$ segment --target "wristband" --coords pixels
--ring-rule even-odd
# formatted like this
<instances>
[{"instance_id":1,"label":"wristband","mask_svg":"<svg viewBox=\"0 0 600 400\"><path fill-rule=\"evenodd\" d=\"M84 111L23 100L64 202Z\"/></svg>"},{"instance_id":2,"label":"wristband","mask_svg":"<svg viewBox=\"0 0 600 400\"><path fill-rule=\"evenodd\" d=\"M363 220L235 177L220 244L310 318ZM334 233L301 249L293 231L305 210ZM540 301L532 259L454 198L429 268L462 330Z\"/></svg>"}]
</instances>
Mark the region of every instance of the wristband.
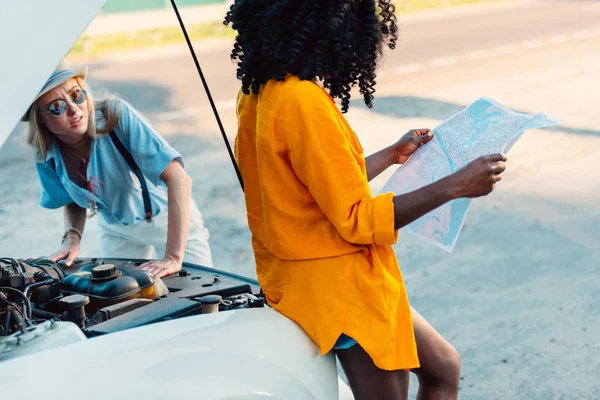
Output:
<instances>
[{"instance_id":1,"label":"wristband","mask_svg":"<svg viewBox=\"0 0 600 400\"><path fill-rule=\"evenodd\" d=\"M62 242L60 243L64 243L64 242L69 236L73 236L72 233L74 233L78 238L80 242L82 238L82 232L75 228L68 228L65 232L62 238Z\"/></svg>"}]
</instances>

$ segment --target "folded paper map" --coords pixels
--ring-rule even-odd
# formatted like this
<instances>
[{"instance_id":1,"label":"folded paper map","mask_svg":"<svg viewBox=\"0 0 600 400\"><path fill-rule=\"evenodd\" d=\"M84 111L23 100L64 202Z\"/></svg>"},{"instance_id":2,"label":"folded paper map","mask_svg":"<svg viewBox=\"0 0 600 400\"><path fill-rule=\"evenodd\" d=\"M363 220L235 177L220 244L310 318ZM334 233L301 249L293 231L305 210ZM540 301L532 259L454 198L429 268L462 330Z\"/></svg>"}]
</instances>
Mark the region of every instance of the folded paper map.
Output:
<instances>
[{"instance_id":1,"label":"folded paper map","mask_svg":"<svg viewBox=\"0 0 600 400\"><path fill-rule=\"evenodd\" d=\"M515 112L488 98L480 98L465 109L451 117L433 129L434 137L431 141L417 150L404 165L400 166L382 188L381 193L390 192L399 195L416 190L455 172L470 162L483 155L498 153L507 153L526 130L554 126L559 122L544 113L530 115ZM449 252L453 251L472 199L463 198L447 203L410 224L406 227L409 232Z\"/></svg>"}]
</instances>

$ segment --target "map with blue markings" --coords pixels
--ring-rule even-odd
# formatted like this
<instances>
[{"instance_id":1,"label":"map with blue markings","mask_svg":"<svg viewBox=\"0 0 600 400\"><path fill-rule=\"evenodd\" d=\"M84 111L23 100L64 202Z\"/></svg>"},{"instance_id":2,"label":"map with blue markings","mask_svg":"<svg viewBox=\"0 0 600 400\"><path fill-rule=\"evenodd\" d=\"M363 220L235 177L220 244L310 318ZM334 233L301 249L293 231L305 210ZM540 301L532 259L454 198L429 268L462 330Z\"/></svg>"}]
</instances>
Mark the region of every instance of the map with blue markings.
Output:
<instances>
[{"instance_id":1,"label":"map with blue markings","mask_svg":"<svg viewBox=\"0 0 600 400\"><path fill-rule=\"evenodd\" d=\"M381 193L392 192L397 195L407 193L428 185L455 172L470 162L483 155L508 152L525 131L552 126L559 123L542 112L534 115L515 112L489 98L480 98L465 109L454 115L433 129L434 137L431 141L417 150L404 165L400 166L382 188ZM450 252L454 249L471 203L471 199L457 199L442 206L411 223L406 228L409 232L438 247Z\"/></svg>"}]
</instances>

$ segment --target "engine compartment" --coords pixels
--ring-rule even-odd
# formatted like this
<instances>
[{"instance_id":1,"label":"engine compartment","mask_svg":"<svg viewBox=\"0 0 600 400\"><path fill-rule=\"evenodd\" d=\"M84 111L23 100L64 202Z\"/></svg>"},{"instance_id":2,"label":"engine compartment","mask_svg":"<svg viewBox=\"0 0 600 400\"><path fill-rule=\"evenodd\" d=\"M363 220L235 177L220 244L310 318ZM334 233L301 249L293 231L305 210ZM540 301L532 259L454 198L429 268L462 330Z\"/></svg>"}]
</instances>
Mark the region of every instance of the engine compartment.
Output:
<instances>
[{"instance_id":1,"label":"engine compartment","mask_svg":"<svg viewBox=\"0 0 600 400\"><path fill-rule=\"evenodd\" d=\"M181 271L161 279L148 272L138 268L145 260L81 258L67 269L62 262L56 263L46 259L23 259L0 258L0 361L17 356L20 350L34 342L39 348L39 341L52 335L63 338L63 342L95 337L171 319L236 309L265 307L265 302L256 281L221 271L185 263Z\"/></svg>"}]
</instances>

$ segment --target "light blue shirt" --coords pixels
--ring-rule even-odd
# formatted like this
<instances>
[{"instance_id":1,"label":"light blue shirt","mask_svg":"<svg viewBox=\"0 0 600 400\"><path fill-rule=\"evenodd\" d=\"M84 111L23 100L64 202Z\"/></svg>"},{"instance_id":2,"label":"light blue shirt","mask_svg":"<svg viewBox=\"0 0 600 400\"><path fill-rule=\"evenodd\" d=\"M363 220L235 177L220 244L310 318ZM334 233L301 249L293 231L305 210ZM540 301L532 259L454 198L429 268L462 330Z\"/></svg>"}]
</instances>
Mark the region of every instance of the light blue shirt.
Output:
<instances>
[{"instance_id":1,"label":"light blue shirt","mask_svg":"<svg viewBox=\"0 0 600 400\"><path fill-rule=\"evenodd\" d=\"M109 224L121 224L129 226L145 219L142 191L139 181L108 135L103 135L91 143L90 157L87 173L87 179L97 178L102 182L95 197L99 212ZM115 133L132 156L146 179L154 217L167 209L167 188L160 176L167 166L175 159L184 166L182 156L170 146L132 106L119 99L120 105L119 123L114 128ZM41 204L43 208L55 209L74 202L82 208L89 209L89 191L71 182L60 153L60 147L54 143L49 150L45 161L36 163L36 167L41 184ZM96 115L97 121L102 121L101 111L97 110ZM55 168L51 168L53 158Z\"/></svg>"}]
</instances>

